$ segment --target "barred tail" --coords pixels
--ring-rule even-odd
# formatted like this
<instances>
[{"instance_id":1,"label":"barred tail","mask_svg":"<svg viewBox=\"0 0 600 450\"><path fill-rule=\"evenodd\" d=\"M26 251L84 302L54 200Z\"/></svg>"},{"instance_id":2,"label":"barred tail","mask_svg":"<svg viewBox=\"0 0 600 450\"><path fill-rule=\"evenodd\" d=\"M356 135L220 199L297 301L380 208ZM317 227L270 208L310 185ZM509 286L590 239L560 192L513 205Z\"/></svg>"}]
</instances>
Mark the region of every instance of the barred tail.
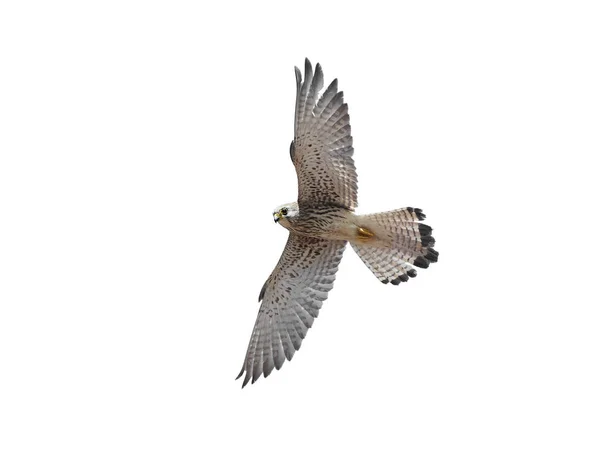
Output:
<instances>
[{"instance_id":1,"label":"barred tail","mask_svg":"<svg viewBox=\"0 0 600 450\"><path fill-rule=\"evenodd\" d=\"M427 268L429 264L437 262L439 253L433 249L435 243L431 227L419 222L426 218L421 209L409 207L387 212L357 216L359 228L356 239L350 242L353 248L367 266L380 281L386 284L390 282L395 285L407 281L411 277L415 277L417 273L413 266L420 268Z\"/></svg>"}]
</instances>

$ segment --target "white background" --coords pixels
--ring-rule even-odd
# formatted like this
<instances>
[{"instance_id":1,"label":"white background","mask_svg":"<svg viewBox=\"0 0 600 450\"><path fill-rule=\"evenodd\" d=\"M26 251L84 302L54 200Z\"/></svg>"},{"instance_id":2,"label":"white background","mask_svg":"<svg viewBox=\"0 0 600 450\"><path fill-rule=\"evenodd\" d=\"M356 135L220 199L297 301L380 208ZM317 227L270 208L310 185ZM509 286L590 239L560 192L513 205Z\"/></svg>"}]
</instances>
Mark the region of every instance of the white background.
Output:
<instances>
[{"instance_id":1,"label":"white background","mask_svg":"<svg viewBox=\"0 0 600 450\"><path fill-rule=\"evenodd\" d=\"M211 448L598 449L600 445L600 311L598 286L598 168L600 104L599 15L592 2L411 2L391 3L226 2L208 7L199 2L72 2L3 2L0 11L0 443L1 449L206 449ZM337 76L351 109L361 213L407 206L422 207L435 230L440 261L399 287L381 285L349 248L342 262L335 287L298 354L278 372L240 390L239 372L258 307L257 294L278 259L288 232L272 223L273 207L296 198L296 178L287 153L293 132L294 65L302 65L305 56L323 64L326 82Z\"/></svg>"}]
</instances>

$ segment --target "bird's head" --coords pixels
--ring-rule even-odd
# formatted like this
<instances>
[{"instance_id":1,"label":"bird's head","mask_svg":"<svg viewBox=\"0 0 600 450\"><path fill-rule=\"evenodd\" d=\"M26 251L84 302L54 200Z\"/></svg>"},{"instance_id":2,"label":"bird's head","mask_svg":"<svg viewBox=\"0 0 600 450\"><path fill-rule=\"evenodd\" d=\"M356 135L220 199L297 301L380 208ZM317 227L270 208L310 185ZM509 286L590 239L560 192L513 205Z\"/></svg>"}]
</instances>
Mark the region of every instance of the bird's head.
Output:
<instances>
[{"instance_id":1,"label":"bird's head","mask_svg":"<svg viewBox=\"0 0 600 450\"><path fill-rule=\"evenodd\" d=\"M299 210L298 205L296 202L285 204L280 206L273 211L273 217L275 222L281 225L286 228L290 228L290 222L293 222L294 218L298 216Z\"/></svg>"}]
</instances>

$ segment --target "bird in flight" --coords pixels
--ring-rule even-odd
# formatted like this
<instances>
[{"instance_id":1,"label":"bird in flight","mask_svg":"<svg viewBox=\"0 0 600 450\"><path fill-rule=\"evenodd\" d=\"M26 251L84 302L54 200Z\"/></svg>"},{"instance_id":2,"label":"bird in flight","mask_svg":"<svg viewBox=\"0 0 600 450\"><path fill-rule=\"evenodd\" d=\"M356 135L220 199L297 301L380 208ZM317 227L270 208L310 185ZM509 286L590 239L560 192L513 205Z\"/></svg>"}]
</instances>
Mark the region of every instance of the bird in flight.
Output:
<instances>
[{"instance_id":1,"label":"bird in flight","mask_svg":"<svg viewBox=\"0 0 600 450\"><path fill-rule=\"evenodd\" d=\"M354 213L357 203L357 176L353 158L353 147L348 109L335 78L322 94L324 83L322 68L318 63L313 71L310 61L305 59L304 81L300 69L295 67L297 90L296 96L294 138L290 147L290 156L297 172L298 186L298 201L277 207L273 213L274 221L290 231L288 240L277 265L262 287L259 296L260 307L242 369L237 378L245 374L242 387L250 381L254 382L263 374L266 378L274 368L279 370L286 359L290 360L299 348L334 283L335 276L345 248L348 242L366 265L382 283L397 285L417 275L415 268L426 268L438 259L431 227L420 222L426 218L421 209L409 207L376 214L358 215Z\"/></svg>"}]
</instances>

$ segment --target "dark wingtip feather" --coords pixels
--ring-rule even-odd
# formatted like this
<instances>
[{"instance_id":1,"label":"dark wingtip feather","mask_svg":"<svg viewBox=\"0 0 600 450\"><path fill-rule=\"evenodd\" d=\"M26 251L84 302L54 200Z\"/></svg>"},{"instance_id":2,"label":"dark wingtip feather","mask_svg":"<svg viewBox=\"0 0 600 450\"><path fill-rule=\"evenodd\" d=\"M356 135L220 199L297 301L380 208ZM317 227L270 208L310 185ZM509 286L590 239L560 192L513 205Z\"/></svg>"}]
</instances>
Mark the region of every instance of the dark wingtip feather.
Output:
<instances>
[{"instance_id":1,"label":"dark wingtip feather","mask_svg":"<svg viewBox=\"0 0 600 450\"><path fill-rule=\"evenodd\" d=\"M417 218L417 220L423 220L427 217L426 216L420 208L409 207L405 208L411 213L414 213Z\"/></svg>"},{"instance_id":2,"label":"dark wingtip feather","mask_svg":"<svg viewBox=\"0 0 600 450\"><path fill-rule=\"evenodd\" d=\"M276 371L277 370L280 370L284 363L286 358L284 353L283 358L279 357L280 358L275 358L274 362ZM279 355L281 355L280 353Z\"/></svg>"},{"instance_id":3,"label":"dark wingtip feather","mask_svg":"<svg viewBox=\"0 0 600 450\"><path fill-rule=\"evenodd\" d=\"M430 248L425 256L426 259L431 262L435 262L434 263L438 261L439 252L431 248Z\"/></svg>"},{"instance_id":4,"label":"dark wingtip feather","mask_svg":"<svg viewBox=\"0 0 600 450\"><path fill-rule=\"evenodd\" d=\"M315 67L315 71L314 78L317 79L323 80L323 72L320 63L317 63Z\"/></svg>"},{"instance_id":5,"label":"dark wingtip feather","mask_svg":"<svg viewBox=\"0 0 600 450\"><path fill-rule=\"evenodd\" d=\"M250 380L251 376L249 371L246 371L246 375L243 381L242 388L243 388L247 385Z\"/></svg>"},{"instance_id":6,"label":"dark wingtip feather","mask_svg":"<svg viewBox=\"0 0 600 450\"><path fill-rule=\"evenodd\" d=\"M324 77L322 69L318 62L315 68L315 71L312 82L311 89L313 92L314 98L314 102L313 109L316 105L318 100L318 94L321 90L323 86L324 82Z\"/></svg>"},{"instance_id":7,"label":"dark wingtip feather","mask_svg":"<svg viewBox=\"0 0 600 450\"><path fill-rule=\"evenodd\" d=\"M338 91L333 97L331 101L330 100L330 104L333 104L337 107L335 108L342 106L343 102L343 91Z\"/></svg>"},{"instance_id":8,"label":"dark wingtip feather","mask_svg":"<svg viewBox=\"0 0 600 450\"><path fill-rule=\"evenodd\" d=\"M268 279L264 284L260 291L258 301L260 302L264 297L268 283Z\"/></svg>"},{"instance_id":9,"label":"dark wingtip feather","mask_svg":"<svg viewBox=\"0 0 600 450\"><path fill-rule=\"evenodd\" d=\"M335 89L336 93L337 92L338 86L338 79L336 78L334 79L333 79L329 86L331 89Z\"/></svg>"},{"instance_id":10,"label":"dark wingtip feather","mask_svg":"<svg viewBox=\"0 0 600 450\"><path fill-rule=\"evenodd\" d=\"M301 84L302 80L302 75L300 69L296 66L293 68L295 69L295 73L297 84Z\"/></svg>"},{"instance_id":11,"label":"dark wingtip feather","mask_svg":"<svg viewBox=\"0 0 600 450\"><path fill-rule=\"evenodd\" d=\"M413 278L417 276L417 271L413 269L411 269L407 271L408 276Z\"/></svg>"},{"instance_id":12,"label":"dark wingtip feather","mask_svg":"<svg viewBox=\"0 0 600 450\"><path fill-rule=\"evenodd\" d=\"M430 261L422 256L419 256L414 260L413 265L415 265L416 267L423 268L428 268L430 263Z\"/></svg>"},{"instance_id":13,"label":"dark wingtip feather","mask_svg":"<svg viewBox=\"0 0 600 450\"><path fill-rule=\"evenodd\" d=\"M424 247L433 247L435 244L435 238L432 236L422 236L421 238L421 242Z\"/></svg>"},{"instance_id":14,"label":"dark wingtip feather","mask_svg":"<svg viewBox=\"0 0 600 450\"><path fill-rule=\"evenodd\" d=\"M384 279L380 281L384 284L388 284L389 282L389 280L388 279Z\"/></svg>"},{"instance_id":15,"label":"dark wingtip feather","mask_svg":"<svg viewBox=\"0 0 600 450\"><path fill-rule=\"evenodd\" d=\"M312 65L309 59L307 58L305 58L305 79L308 80L309 78L308 74L310 73L310 78L312 78Z\"/></svg>"},{"instance_id":16,"label":"dark wingtip feather","mask_svg":"<svg viewBox=\"0 0 600 450\"><path fill-rule=\"evenodd\" d=\"M432 231L432 228L428 225L420 223L418 225L418 229L421 236L422 237L431 235Z\"/></svg>"},{"instance_id":17,"label":"dark wingtip feather","mask_svg":"<svg viewBox=\"0 0 600 450\"><path fill-rule=\"evenodd\" d=\"M236 380L240 378L242 376L245 371L245 367L242 367L241 371L240 372L236 378L235 378Z\"/></svg>"},{"instance_id":18,"label":"dark wingtip feather","mask_svg":"<svg viewBox=\"0 0 600 450\"><path fill-rule=\"evenodd\" d=\"M394 285L397 285L401 283L402 282L407 282L409 278L408 275L404 274L402 274L395 279L390 282Z\"/></svg>"}]
</instances>

